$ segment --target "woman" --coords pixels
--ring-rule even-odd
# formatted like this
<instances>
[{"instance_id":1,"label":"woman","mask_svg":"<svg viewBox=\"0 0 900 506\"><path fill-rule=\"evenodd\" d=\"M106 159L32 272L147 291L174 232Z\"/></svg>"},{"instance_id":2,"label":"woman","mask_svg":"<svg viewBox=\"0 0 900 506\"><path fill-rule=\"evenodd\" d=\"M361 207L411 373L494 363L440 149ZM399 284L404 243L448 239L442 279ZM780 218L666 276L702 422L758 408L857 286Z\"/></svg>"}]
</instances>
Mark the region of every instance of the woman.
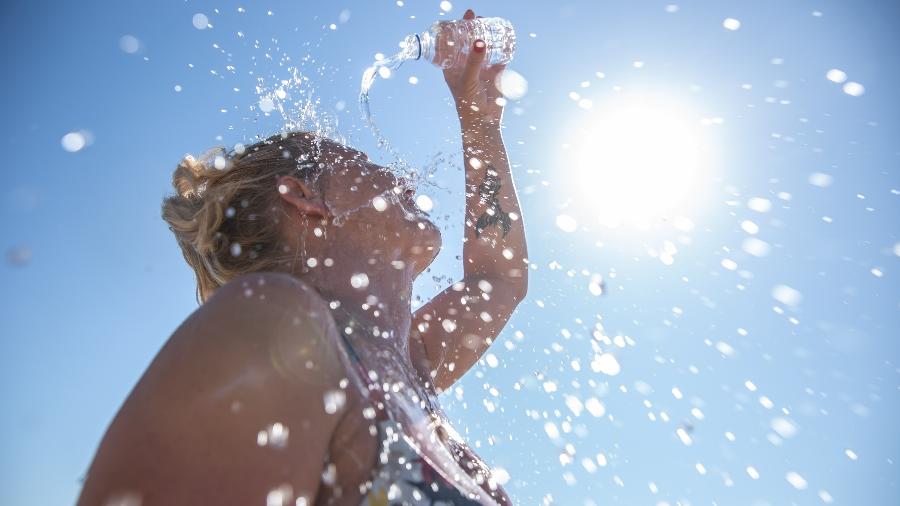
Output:
<instances>
[{"instance_id":1,"label":"woman","mask_svg":"<svg viewBox=\"0 0 900 506\"><path fill-rule=\"evenodd\" d=\"M512 504L495 476L451 428L436 401L436 394L452 386L483 354L527 292L527 255L522 218L500 132L502 109L494 82L504 65L483 68L484 42L477 41L464 65L444 71L460 117L465 157L466 207L463 279L413 313L410 302L413 280L429 265L442 246L439 229L416 207L407 183L352 149L305 132L279 135L216 159L214 168L187 157L176 169L172 181L179 194L165 199L162 212L197 277L199 307L173 334L128 397L106 433L88 473L79 504L292 504L386 505L391 504Z\"/></svg>"}]
</instances>

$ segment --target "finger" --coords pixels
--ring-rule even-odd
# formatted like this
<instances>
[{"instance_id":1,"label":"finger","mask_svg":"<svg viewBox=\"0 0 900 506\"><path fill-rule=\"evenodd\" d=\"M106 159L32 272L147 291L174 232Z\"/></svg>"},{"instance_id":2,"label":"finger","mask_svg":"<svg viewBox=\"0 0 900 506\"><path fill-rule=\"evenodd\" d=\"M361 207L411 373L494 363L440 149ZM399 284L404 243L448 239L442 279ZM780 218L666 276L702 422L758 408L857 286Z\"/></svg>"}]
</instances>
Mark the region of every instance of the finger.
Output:
<instances>
[{"instance_id":1,"label":"finger","mask_svg":"<svg viewBox=\"0 0 900 506\"><path fill-rule=\"evenodd\" d=\"M486 45L484 41L478 38L473 44L472 50L469 53L464 70L462 80L466 88L470 87L479 77L480 70L486 54Z\"/></svg>"},{"instance_id":2,"label":"finger","mask_svg":"<svg viewBox=\"0 0 900 506\"><path fill-rule=\"evenodd\" d=\"M501 74L506 68L506 64L494 64L482 69L480 76L482 80L493 80L497 76Z\"/></svg>"},{"instance_id":3,"label":"finger","mask_svg":"<svg viewBox=\"0 0 900 506\"><path fill-rule=\"evenodd\" d=\"M464 20L474 19L475 18L475 14L474 13L471 9L467 9L463 17Z\"/></svg>"}]
</instances>

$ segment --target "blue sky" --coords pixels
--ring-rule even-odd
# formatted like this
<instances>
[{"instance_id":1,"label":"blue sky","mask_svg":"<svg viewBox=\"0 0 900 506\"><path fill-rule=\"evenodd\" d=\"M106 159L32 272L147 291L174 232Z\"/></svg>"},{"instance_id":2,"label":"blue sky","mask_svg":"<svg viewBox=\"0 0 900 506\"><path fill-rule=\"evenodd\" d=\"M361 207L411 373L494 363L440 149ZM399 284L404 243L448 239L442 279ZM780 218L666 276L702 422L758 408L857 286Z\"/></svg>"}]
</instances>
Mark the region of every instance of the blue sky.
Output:
<instances>
[{"instance_id":1,"label":"blue sky","mask_svg":"<svg viewBox=\"0 0 900 506\"><path fill-rule=\"evenodd\" d=\"M378 162L389 162L360 120L355 103L362 72L378 52L389 54L401 39L442 17L459 18L466 8L509 19L517 29L519 46L510 67L527 79L528 92L506 106L504 135L523 207L532 265L529 295L490 352L497 358L475 367L442 402L457 428L489 463L509 472L508 492L520 504L863 504L897 504L900 396L898 293L900 217L898 62L897 5L892 2L573 1L456 3L443 15L439 1L408 1L400 7L396 2L94 2L87 5L9 2L0 21L0 38L7 54L1 140L4 144L2 303L0 322L0 390L2 442L0 504L71 504L106 425L163 342L195 307L193 279L158 211L180 157L278 132L284 117L260 114L258 86L271 93L294 65L306 79L288 88L293 99L311 101L318 119ZM440 71L413 61L373 87L371 104L380 128L411 165L434 168L436 186L425 188L444 233L445 249L415 289L425 299L460 277L462 181L458 124ZM668 118L700 146L702 170L669 220L647 227L602 225L600 194L616 186L616 160L609 162L610 143L582 132L636 103L667 110ZM643 157L660 154L657 171L681 166L668 149L663 135L639 139ZM622 370L613 376L590 368L599 351L615 356ZM60 145L65 134L86 131L93 142L74 153ZM602 402L603 416L572 408L573 398ZM647 193L631 187L624 202L642 202ZM850 80L865 87L857 97L841 90ZM607 293L596 297L589 286L600 275ZM825 77L834 68L847 74L843 84ZM207 15L211 28L194 28L197 13ZM677 429L691 426L688 445Z\"/></svg>"}]
</instances>

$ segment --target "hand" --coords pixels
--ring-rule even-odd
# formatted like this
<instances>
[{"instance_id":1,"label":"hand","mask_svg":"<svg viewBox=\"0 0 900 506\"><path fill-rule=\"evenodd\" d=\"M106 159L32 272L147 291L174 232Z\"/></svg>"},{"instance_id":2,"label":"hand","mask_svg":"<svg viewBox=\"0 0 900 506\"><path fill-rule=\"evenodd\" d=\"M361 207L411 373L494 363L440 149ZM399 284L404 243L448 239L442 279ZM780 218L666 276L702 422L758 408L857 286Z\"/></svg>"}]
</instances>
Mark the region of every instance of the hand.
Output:
<instances>
[{"instance_id":1,"label":"hand","mask_svg":"<svg viewBox=\"0 0 900 506\"><path fill-rule=\"evenodd\" d=\"M448 69L444 69L444 76L456 103L456 107L463 129L498 129L502 118L503 106L497 103L497 98L502 98L502 94L499 90L499 79L506 66L505 64L492 65L486 68L481 68L486 55L484 41L478 39L470 50L464 65L456 65ZM473 11L470 9L465 12L463 19L470 20L476 17Z\"/></svg>"}]
</instances>

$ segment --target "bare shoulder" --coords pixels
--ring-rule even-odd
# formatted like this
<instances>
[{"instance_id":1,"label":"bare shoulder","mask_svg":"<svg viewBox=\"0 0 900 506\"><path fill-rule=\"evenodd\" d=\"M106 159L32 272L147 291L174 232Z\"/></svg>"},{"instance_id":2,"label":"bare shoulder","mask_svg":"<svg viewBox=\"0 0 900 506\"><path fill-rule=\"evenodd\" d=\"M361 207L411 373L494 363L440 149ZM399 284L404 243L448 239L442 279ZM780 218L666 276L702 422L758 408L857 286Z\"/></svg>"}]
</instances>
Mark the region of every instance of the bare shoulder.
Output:
<instances>
[{"instance_id":1,"label":"bare shoulder","mask_svg":"<svg viewBox=\"0 0 900 506\"><path fill-rule=\"evenodd\" d=\"M346 373L336 345L338 337L327 304L315 290L289 274L257 273L241 276L224 285L177 329L141 378L106 432L87 477L79 504L103 504L113 492L129 491L143 498L143 504L204 503L212 502L261 503L275 486L287 485L295 497L313 498L320 482L323 462L332 433L346 410L327 409L323 398L341 391Z\"/></svg>"}]
</instances>

